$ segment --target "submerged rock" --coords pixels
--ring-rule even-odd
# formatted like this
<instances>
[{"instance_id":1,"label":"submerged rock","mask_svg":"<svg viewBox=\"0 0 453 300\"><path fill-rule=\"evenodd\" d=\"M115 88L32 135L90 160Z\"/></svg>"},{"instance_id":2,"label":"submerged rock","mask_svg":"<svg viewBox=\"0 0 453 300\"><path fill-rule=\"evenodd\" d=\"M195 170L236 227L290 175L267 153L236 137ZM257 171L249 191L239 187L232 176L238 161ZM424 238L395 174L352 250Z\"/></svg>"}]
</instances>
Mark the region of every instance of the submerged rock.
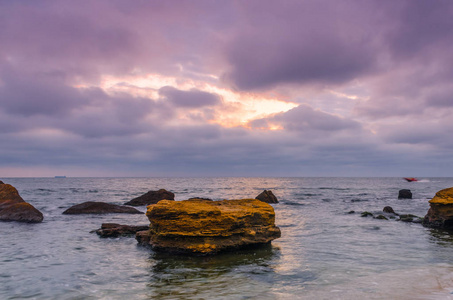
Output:
<instances>
[{"instance_id":1,"label":"submerged rock","mask_svg":"<svg viewBox=\"0 0 453 300\"><path fill-rule=\"evenodd\" d=\"M412 192L408 189L401 189L400 191L399 189L398 199L412 199Z\"/></svg>"},{"instance_id":2,"label":"submerged rock","mask_svg":"<svg viewBox=\"0 0 453 300\"><path fill-rule=\"evenodd\" d=\"M42 222L43 218L43 214L29 203L25 202L19 194L16 188L11 185L1 182L0 187L0 220L5 221L15 221L31 223L35 223Z\"/></svg>"},{"instance_id":3,"label":"submerged rock","mask_svg":"<svg viewBox=\"0 0 453 300\"><path fill-rule=\"evenodd\" d=\"M244 199L240 200L207 201L201 200L169 201L165 200L148 207L147 215L151 223L149 231L137 232L136 238L141 245L150 245L153 249L168 252L201 255L212 254L227 250L231 250L253 245L266 244L281 236L280 229L275 226L275 215L274 210L270 205L255 199Z\"/></svg>"},{"instance_id":4,"label":"submerged rock","mask_svg":"<svg viewBox=\"0 0 453 300\"><path fill-rule=\"evenodd\" d=\"M139 214L143 213L136 209L131 207L112 204L101 202L96 202L90 201L79 204L75 205L64 211L63 214L101 214L118 213Z\"/></svg>"},{"instance_id":5,"label":"submerged rock","mask_svg":"<svg viewBox=\"0 0 453 300\"><path fill-rule=\"evenodd\" d=\"M257 199L263 202L268 203L279 203L278 199L277 198L273 193L271 190L264 190L263 192L258 195L255 199Z\"/></svg>"},{"instance_id":6,"label":"submerged rock","mask_svg":"<svg viewBox=\"0 0 453 300\"><path fill-rule=\"evenodd\" d=\"M361 217L368 217L369 216L373 217L373 214L370 212L366 211L361 213Z\"/></svg>"},{"instance_id":7,"label":"submerged rock","mask_svg":"<svg viewBox=\"0 0 453 300\"><path fill-rule=\"evenodd\" d=\"M113 223L103 223L100 229L93 231L95 232L101 237L110 237L129 236L134 235L139 231L143 231L149 229L148 225L135 226L129 225L124 225Z\"/></svg>"},{"instance_id":8,"label":"submerged rock","mask_svg":"<svg viewBox=\"0 0 453 300\"><path fill-rule=\"evenodd\" d=\"M429 201L430 207L423 221L423 225L428 227L443 228L453 228L453 187L438 191L434 197Z\"/></svg>"},{"instance_id":9,"label":"submerged rock","mask_svg":"<svg viewBox=\"0 0 453 300\"><path fill-rule=\"evenodd\" d=\"M175 194L164 189L161 189L157 191L149 191L146 193L125 203L125 205L136 206L143 206L153 204L155 204L161 200L174 200Z\"/></svg>"},{"instance_id":10,"label":"submerged rock","mask_svg":"<svg viewBox=\"0 0 453 300\"><path fill-rule=\"evenodd\" d=\"M422 223L423 219L415 215L409 214L400 214L399 217L398 221L406 222L417 223Z\"/></svg>"}]
</instances>

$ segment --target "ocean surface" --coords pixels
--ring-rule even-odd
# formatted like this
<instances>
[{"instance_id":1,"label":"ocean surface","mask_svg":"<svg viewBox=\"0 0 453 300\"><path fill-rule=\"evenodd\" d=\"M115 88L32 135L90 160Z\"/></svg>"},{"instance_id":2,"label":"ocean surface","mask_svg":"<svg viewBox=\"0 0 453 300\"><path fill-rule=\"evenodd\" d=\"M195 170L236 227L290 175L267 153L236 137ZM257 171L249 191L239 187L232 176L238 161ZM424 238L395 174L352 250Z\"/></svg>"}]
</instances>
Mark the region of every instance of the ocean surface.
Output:
<instances>
[{"instance_id":1,"label":"ocean surface","mask_svg":"<svg viewBox=\"0 0 453 300\"><path fill-rule=\"evenodd\" d=\"M361 212L368 211L377 214L386 206L392 206L395 212L424 216L429 208L429 201L438 190L453 186L453 178L425 178L418 182L409 183L400 178L0 178L4 182L14 185L24 199L44 213L44 222L37 224L26 224L14 222L0 222L0 299L339 299L453 299L453 232L425 228L418 224L361 217ZM206 197L214 200L248 198L253 198L265 189L271 189L281 202L273 205L282 236L267 247L208 257L189 257L155 253L151 249L137 245L136 239L127 237L104 239L91 232L107 222L135 225L150 224L145 215L112 214L106 215L62 215L63 211L73 205L87 201L99 201L121 204L148 191L162 188L175 192L177 201L194 197ZM397 199L398 191L404 188L411 189L414 199Z\"/></svg>"}]
</instances>

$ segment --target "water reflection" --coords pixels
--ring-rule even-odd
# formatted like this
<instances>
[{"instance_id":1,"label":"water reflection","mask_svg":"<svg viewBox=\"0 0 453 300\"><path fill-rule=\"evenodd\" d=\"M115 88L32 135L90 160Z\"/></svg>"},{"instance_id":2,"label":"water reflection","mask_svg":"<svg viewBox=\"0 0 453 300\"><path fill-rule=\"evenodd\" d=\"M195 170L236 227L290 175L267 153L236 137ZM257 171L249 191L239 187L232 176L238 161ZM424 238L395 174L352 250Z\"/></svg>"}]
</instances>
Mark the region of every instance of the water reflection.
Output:
<instances>
[{"instance_id":1,"label":"water reflection","mask_svg":"<svg viewBox=\"0 0 453 300\"><path fill-rule=\"evenodd\" d=\"M150 299L218 299L227 298L244 299L252 297L258 297L266 299L273 299L271 292L272 285L275 278L275 268L281 256L279 248L269 245L254 249L249 249L228 253L220 254L215 256L201 257L182 256L153 252L149 257L150 275L148 286Z\"/></svg>"},{"instance_id":2,"label":"water reflection","mask_svg":"<svg viewBox=\"0 0 453 300\"><path fill-rule=\"evenodd\" d=\"M437 244L441 246L453 247L453 229L442 229L432 228L430 229L429 229L431 236L431 240Z\"/></svg>"}]
</instances>

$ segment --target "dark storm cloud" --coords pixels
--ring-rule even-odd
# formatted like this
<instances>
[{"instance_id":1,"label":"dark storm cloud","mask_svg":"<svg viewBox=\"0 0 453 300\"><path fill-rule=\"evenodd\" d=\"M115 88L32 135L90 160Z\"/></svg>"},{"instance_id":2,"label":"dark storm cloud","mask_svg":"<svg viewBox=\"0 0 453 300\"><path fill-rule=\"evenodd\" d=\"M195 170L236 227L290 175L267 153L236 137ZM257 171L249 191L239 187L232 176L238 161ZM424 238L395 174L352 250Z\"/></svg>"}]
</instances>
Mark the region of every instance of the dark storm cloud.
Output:
<instances>
[{"instance_id":1,"label":"dark storm cloud","mask_svg":"<svg viewBox=\"0 0 453 300\"><path fill-rule=\"evenodd\" d=\"M0 68L0 82L3 82L0 86L0 109L10 114L27 116L36 115L47 115L51 116L64 115L76 108L85 105L89 100L77 89L66 85L58 74L47 74L45 73L33 76L13 69L9 67Z\"/></svg>"},{"instance_id":2,"label":"dark storm cloud","mask_svg":"<svg viewBox=\"0 0 453 300\"><path fill-rule=\"evenodd\" d=\"M382 10L388 12L380 44L381 51L388 54L384 66L379 72L375 74L372 82L370 100L357 106L357 113L377 120L401 116L410 116L420 120L428 116L425 112L433 108L446 107L451 107L451 80L453 76L453 33L451 29L453 25L453 3L449 1L400 1L392 2L382 1L378 4ZM433 114L431 118L439 115L432 110Z\"/></svg>"},{"instance_id":3,"label":"dark storm cloud","mask_svg":"<svg viewBox=\"0 0 453 300\"><path fill-rule=\"evenodd\" d=\"M3 56L24 69L37 72L62 72L66 77L77 76L83 76L87 78L96 78L101 71L122 72L130 70L137 56L129 54L137 53L140 43L133 31L111 20L113 12L107 8L101 13L103 9L102 5L80 1L77 6L73 6L67 1L62 1L57 4L51 1L41 1L37 3L1 2L0 17L3 21L0 30L0 38L2 45L0 52ZM97 12L97 17L93 16Z\"/></svg>"},{"instance_id":4,"label":"dark storm cloud","mask_svg":"<svg viewBox=\"0 0 453 300\"><path fill-rule=\"evenodd\" d=\"M128 94L121 94L109 95L99 88L86 88L80 89L69 86L61 80L59 74L43 74L37 77L9 68L3 68L0 73L0 110L5 116L0 123L5 123L1 130L5 132L17 132L42 128L54 128L87 137L95 137L133 135L148 130L151 125L144 122L145 118L154 111L162 115L169 115L166 108L155 103L152 99L135 97Z\"/></svg>"},{"instance_id":5,"label":"dark storm cloud","mask_svg":"<svg viewBox=\"0 0 453 300\"><path fill-rule=\"evenodd\" d=\"M108 136L122 136L133 135L145 132L152 129L153 125L144 120L148 115L158 111L161 113L165 108L158 107L152 99L145 98L133 97L127 94L107 95L101 90L97 89L83 90L83 94L91 100L90 104L73 113L70 117L58 121L58 123L53 123L53 126L59 127L70 132L90 138L102 138Z\"/></svg>"},{"instance_id":6,"label":"dark storm cloud","mask_svg":"<svg viewBox=\"0 0 453 300\"><path fill-rule=\"evenodd\" d=\"M395 18L390 20L393 29L388 33L388 43L397 59L410 59L422 52L429 51L439 47L446 46L450 47L453 43L453 6L451 2L443 0L431 1L423 0L425 1L401 1L390 4L397 7L398 14L397 15L388 9L390 7L389 2L387 9L391 16Z\"/></svg>"},{"instance_id":7,"label":"dark storm cloud","mask_svg":"<svg viewBox=\"0 0 453 300\"><path fill-rule=\"evenodd\" d=\"M227 77L239 88L245 90L269 88L281 83L322 84L334 84L343 83L356 77L369 72L375 68L377 51L374 47L378 33L372 34L371 30L376 21L372 16L372 6L367 3L346 1L339 2L325 1L287 1L283 3L272 1L249 1L243 3L243 27L233 39L229 46L227 56L233 68Z\"/></svg>"},{"instance_id":8,"label":"dark storm cloud","mask_svg":"<svg viewBox=\"0 0 453 300\"><path fill-rule=\"evenodd\" d=\"M166 86L159 89L159 94L166 99L175 106L177 107L194 108L198 108L217 105L221 103L221 99L218 95L202 91L196 89L192 89L188 91L179 90L170 86Z\"/></svg>"}]
</instances>

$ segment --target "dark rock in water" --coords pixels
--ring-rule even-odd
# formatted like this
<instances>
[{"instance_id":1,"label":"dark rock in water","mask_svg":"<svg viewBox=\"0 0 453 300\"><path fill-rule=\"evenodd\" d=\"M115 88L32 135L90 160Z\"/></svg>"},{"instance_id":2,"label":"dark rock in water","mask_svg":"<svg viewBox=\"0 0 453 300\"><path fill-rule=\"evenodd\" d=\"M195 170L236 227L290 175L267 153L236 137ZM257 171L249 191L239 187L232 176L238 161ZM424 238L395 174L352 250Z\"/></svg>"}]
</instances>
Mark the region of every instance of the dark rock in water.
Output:
<instances>
[{"instance_id":1,"label":"dark rock in water","mask_svg":"<svg viewBox=\"0 0 453 300\"><path fill-rule=\"evenodd\" d=\"M356 211L352 210L347 213L349 214L354 214L355 212Z\"/></svg>"},{"instance_id":2,"label":"dark rock in water","mask_svg":"<svg viewBox=\"0 0 453 300\"><path fill-rule=\"evenodd\" d=\"M398 199L412 199L412 192L408 189L401 189L400 191L399 189Z\"/></svg>"},{"instance_id":3,"label":"dark rock in water","mask_svg":"<svg viewBox=\"0 0 453 300\"><path fill-rule=\"evenodd\" d=\"M210 201L214 201L212 199L206 198L196 197L192 197L194 198L190 198L187 200L197 200Z\"/></svg>"},{"instance_id":4,"label":"dark rock in water","mask_svg":"<svg viewBox=\"0 0 453 300\"><path fill-rule=\"evenodd\" d=\"M136 209L131 207L112 204L101 202L94 202L90 201L79 204L75 205L64 211L63 214L101 214L118 213L139 214L143 214Z\"/></svg>"},{"instance_id":5,"label":"dark rock in water","mask_svg":"<svg viewBox=\"0 0 453 300\"><path fill-rule=\"evenodd\" d=\"M158 202L162 200L174 200L174 193L168 191L164 189L161 189L157 191L149 191L146 193L125 203L125 205L136 206L143 206L152 204L156 204Z\"/></svg>"},{"instance_id":6,"label":"dark rock in water","mask_svg":"<svg viewBox=\"0 0 453 300\"><path fill-rule=\"evenodd\" d=\"M19 194L17 190L11 185L2 183L0 186L0 220L5 221L15 221L31 223L35 223L42 222L43 218L43 214L29 203L25 202Z\"/></svg>"},{"instance_id":7,"label":"dark rock in water","mask_svg":"<svg viewBox=\"0 0 453 300\"><path fill-rule=\"evenodd\" d=\"M144 231L149 229L149 225L134 226L128 225L124 225L113 223L103 223L100 229L93 231L95 232L101 237L110 237L129 236L134 235L139 231Z\"/></svg>"},{"instance_id":8,"label":"dark rock in water","mask_svg":"<svg viewBox=\"0 0 453 300\"><path fill-rule=\"evenodd\" d=\"M141 231L137 233L136 238L141 245L150 245L154 250L167 252L200 255L214 254L222 251L235 250L240 248L267 244L281 235L280 229L275 226L275 212L271 205L255 199L244 199L238 200L207 201L201 200L170 201L164 200L154 205L149 206L146 214L151 224L148 231Z\"/></svg>"},{"instance_id":9,"label":"dark rock in water","mask_svg":"<svg viewBox=\"0 0 453 300\"><path fill-rule=\"evenodd\" d=\"M377 219L388 220L388 218L383 215L379 215L376 217L374 218Z\"/></svg>"},{"instance_id":10,"label":"dark rock in water","mask_svg":"<svg viewBox=\"0 0 453 300\"><path fill-rule=\"evenodd\" d=\"M361 217L364 217L373 216L373 214L369 212L366 211L361 213Z\"/></svg>"},{"instance_id":11,"label":"dark rock in water","mask_svg":"<svg viewBox=\"0 0 453 300\"><path fill-rule=\"evenodd\" d=\"M43 214L38 210L30 204L26 202L22 202L20 203L16 203L11 205L4 208L0 211L0 220L5 221L15 221L31 223L38 223L43 221Z\"/></svg>"},{"instance_id":12,"label":"dark rock in water","mask_svg":"<svg viewBox=\"0 0 453 300\"><path fill-rule=\"evenodd\" d=\"M271 190L264 190L263 192L258 195L255 199L257 199L263 202L268 203L279 203L278 199L276 197Z\"/></svg>"},{"instance_id":13,"label":"dark rock in water","mask_svg":"<svg viewBox=\"0 0 453 300\"><path fill-rule=\"evenodd\" d=\"M437 192L435 196L429 201L430 205L428 212L424 218L423 223L424 226L436 228L453 228L453 187L452 187Z\"/></svg>"},{"instance_id":14,"label":"dark rock in water","mask_svg":"<svg viewBox=\"0 0 453 300\"><path fill-rule=\"evenodd\" d=\"M383 212L392 214L397 215L398 215L398 214L394 212L393 208L389 206L385 206L383 210Z\"/></svg>"}]
</instances>

